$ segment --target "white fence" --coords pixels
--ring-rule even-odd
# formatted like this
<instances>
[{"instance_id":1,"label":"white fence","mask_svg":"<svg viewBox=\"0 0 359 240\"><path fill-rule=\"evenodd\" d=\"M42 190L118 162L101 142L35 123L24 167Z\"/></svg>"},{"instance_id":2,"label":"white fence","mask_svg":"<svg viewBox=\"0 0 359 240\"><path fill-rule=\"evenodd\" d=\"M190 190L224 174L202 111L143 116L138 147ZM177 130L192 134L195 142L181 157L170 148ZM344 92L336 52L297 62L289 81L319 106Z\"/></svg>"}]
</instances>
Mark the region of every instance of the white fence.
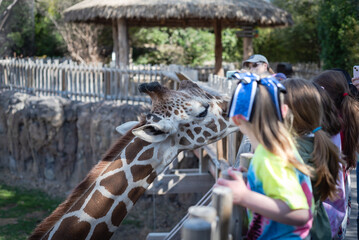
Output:
<instances>
[{"instance_id":1,"label":"white fence","mask_svg":"<svg viewBox=\"0 0 359 240\"><path fill-rule=\"evenodd\" d=\"M223 94L228 94L226 95L231 96L236 86L238 81L234 80L227 80L227 78L216 75L210 74L208 77L208 82L205 84L208 86Z\"/></svg>"},{"instance_id":2,"label":"white fence","mask_svg":"<svg viewBox=\"0 0 359 240\"><path fill-rule=\"evenodd\" d=\"M80 65L71 61L60 62L59 60L54 60L46 61L42 60L20 59L8 59L4 60L0 60L0 88L11 89L41 95L58 95L75 100L88 101L111 100L139 102L151 102L149 97L139 93L138 88L139 84L146 82L152 82L156 81L171 88L177 88L177 81L171 79L171 71L178 70L185 72L187 70L187 74L195 76L194 70L180 69L173 66L152 66L148 65L136 66L131 66L125 69L112 68L101 66Z\"/></svg>"},{"instance_id":3,"label":"white fence","mask_svg":"<svg viewBox=\"0 0 359 240\"><path fill-rule=\"evenodd\" d=\"M176 89L178 83L175 79L173 72L183 72L194 81L201 80L202 83L222 93L231 95L235 87L236 82L216 75L209 74L208 79L201 79L200 69L197 70L182 66L174 65L165 66L161 65L156 66L146 65L132 65L125 69L111 67L107 67L102 65L81 65L68 60L62 61L56 60L8 59L0 60L0 88L11 89L41 95L59 95L73 100L90 101L110 100L123 101L135 103L146 102L150 102L150 98L146 95L139 93L138 88L139 84L146 82L152 82L156 81L172 89ZM294 77L300 77L309 78L319 73L320 69L313 67L313 64L300 64L297 66L293 66L294 73Z\"/></svg>"}]
</instances>

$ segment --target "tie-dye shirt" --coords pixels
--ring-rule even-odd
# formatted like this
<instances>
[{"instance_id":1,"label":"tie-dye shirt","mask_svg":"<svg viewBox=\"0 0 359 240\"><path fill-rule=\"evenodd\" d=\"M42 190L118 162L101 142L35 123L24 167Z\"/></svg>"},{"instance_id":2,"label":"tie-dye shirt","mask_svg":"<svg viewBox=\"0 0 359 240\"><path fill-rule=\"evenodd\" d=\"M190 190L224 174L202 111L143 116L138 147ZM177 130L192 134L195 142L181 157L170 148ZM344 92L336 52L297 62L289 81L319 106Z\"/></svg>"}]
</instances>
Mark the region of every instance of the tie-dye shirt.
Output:
<instances>
[{"instance_id":1,"label":"tie-dye shirt","mask_svg":"<svg viewBox=\"0 0 359 240\"><path fill-rule=\"evenodd\" d=\"M274 199L279 199L286 203L291 210L302 209L308 209L312 215L314 208L314 201L312 193L312 188L310 178L293 167L279 157L266 150L262 145L258 145L250 164L247 176L248 180L247 184L251 190L265 195ZM300 227L283 224L264 217L258 214L248 211L249 215L249 227L247 237L249 239L303 239L307 237L311 228L313 219L312 216L305 225ZM302 160L297 153L298 159Z\"/></svg>"}]
</instances>

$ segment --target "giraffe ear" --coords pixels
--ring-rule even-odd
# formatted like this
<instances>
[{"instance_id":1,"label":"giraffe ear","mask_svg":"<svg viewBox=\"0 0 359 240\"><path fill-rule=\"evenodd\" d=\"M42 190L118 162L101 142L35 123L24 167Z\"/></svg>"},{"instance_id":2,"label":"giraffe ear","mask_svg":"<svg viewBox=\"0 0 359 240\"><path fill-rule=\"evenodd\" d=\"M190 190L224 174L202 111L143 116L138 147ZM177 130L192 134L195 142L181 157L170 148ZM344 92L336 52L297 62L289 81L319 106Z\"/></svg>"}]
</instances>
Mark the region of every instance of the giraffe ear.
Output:
<instances>
[{"instance_id":1,"label":"giraffe ear","mask_svg":"<svg viewBox=\"0 0 359 240\"><path fill-rule=\"evenodd\" d=\"M152 124L147 124L138 128L132 130L132 133L136 136L140 138L145 141L154 143L163 141L164 140L170 135L177 131L169 121L160 121L160 122Z\"/></svg>"},{"instance_id":2,"label":"giraffe ear","mask_svg":"<svg viewBox=\"0 0 359 240\"><path fill-rule=\"evenodd\" d=\"M191 80L192 81L187 75L182 72L175 72L175 73L177 77L180 81L185 80Z\"/></svg>"},{"instance_id":3,"label":"giraffe ear","mask_svg":"<svg viewBox=\"0 0 359 240\"><path fill-rule=\"evenodd\" d=\"M122 124L117 127L116 126L116 131L122 135L125 135L125 133L132 129L134 127L138 124L139 124L139 121L128 121L130 122L126 122Z\"/></svg>"}]
</instances>

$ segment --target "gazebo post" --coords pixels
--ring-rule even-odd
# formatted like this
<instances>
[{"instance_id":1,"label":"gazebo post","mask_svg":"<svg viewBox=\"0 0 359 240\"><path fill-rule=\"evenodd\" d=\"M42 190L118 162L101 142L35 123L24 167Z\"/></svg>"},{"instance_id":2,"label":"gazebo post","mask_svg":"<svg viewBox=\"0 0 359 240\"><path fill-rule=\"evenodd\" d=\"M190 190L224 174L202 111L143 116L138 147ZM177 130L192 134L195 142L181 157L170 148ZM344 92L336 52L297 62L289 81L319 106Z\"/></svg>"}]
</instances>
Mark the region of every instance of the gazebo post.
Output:
<instances>
[{"instance_id":1,"label":"gazebo post","mask_svg":"<svg viewBox=\"0 0 359 240\"><path fill-rule=\"evenodd\" d=\"M214 73L215 75L224 76L224 71L222 65L222 30L221 21L217 19L215 19L214 24L215 43L215 71Z\"/></svg>"},{"instance_id":2,"label":"gazebo post","mask_svg":"<svg viewBox=\"0 0 359 240\"><path fill-rule=\"evenodd\" d=\"M224 76L224 71L222 65L222 30L221 21L215 18L214 23L215 44L215 68L214 73L215 75ZM222 139L217 142L217 158L220 159L225 159L226 154L225 149L225 143L226 143L225 139Z\"/></svg>"},{"instance_id":3,"label":"gazebo post","mask_svg":"<svg viewBox=\"0 0 359 240\"><path fill-rule=\"evenodd\" d=\"M117 21L115 18L112 22L112 29L113 45L113 51L115 54L115 66L118 67L119 65L119 45L118 47L119 42L118 37L117 25Z\"/></svg>"},{"instance_id":4,"label":"gazebo post","mask_svg":"<svg viewBox=\"0 0 359 240\"><path fill-rule=\"evenodd\" d=\"M244 28L243 45L243 60L249 59L248 58L252 55L253 55L253 35L253 26L245 26L247 27L242 27Z\"/></svg>"},{"instance_id":5,"label":"gazebo post","mask_svg":"<svg viewBox=\"0 0 359 240\"><path fill-rule=\"evenodd\" d=\"M243 40L243 60L244 60L248 59L252 54L253 56L253 49L252 38L248 37L244 37Z\"/></svg>"},{"instance_id":6,"label":"gazebo post","mask_svg":"<svg viewBox=\"0 0 359 240\"><path fill-rule=\"evenodd\" d=\"M118 59L119 59L118 63L120 67L127 67L129 64L129 47L128 30L127 23L125 19L123 18L119 18L121 19L117 19L117 27L118 53L116 56L119 55Z\"/></svg>"}]
</instances>

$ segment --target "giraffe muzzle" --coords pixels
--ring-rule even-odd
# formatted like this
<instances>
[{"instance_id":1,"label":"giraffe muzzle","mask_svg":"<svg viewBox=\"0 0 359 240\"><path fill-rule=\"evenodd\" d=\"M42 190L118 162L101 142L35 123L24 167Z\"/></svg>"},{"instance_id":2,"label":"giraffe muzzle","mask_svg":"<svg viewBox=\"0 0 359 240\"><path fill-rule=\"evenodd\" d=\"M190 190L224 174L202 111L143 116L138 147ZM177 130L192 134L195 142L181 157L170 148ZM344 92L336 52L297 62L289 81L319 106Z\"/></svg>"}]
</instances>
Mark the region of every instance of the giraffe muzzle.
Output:
<instances>
[{"instance_id":1,"label":"giraffe muzzle","mask_svg":"<svg viewBox=\"0 0 359 240\"><path fill-rule=\"evenodd\" d=\"M142 93L147 93L147 94L151 92L155 92L153 93L159 92L161 91L163 87L157 82L153 82L149 83L144 83L139 85L139 91Z\"/></svg>"}]
</instances>

